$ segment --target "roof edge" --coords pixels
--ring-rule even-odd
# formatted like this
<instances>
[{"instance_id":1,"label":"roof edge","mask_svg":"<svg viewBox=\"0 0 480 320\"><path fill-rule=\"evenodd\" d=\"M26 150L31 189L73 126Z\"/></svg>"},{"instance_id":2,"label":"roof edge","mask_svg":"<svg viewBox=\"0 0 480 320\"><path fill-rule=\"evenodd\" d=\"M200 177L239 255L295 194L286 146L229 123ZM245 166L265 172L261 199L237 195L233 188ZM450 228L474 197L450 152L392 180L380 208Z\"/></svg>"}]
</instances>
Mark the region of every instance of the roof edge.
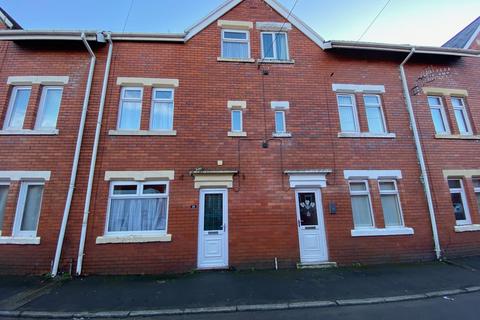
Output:
<instances>
[{"instance_id":1,"label":"roof edge","mask_svg":"<svg viewBox=\"0 0 480 320\"><path fill-rule=\"evenodd\" d=\"M0 20L2 20L4 22L8 29L14 29L19 30L23 29L21 25L12 18L4 9L0 7Z\"/></svg>"}]
</instances>

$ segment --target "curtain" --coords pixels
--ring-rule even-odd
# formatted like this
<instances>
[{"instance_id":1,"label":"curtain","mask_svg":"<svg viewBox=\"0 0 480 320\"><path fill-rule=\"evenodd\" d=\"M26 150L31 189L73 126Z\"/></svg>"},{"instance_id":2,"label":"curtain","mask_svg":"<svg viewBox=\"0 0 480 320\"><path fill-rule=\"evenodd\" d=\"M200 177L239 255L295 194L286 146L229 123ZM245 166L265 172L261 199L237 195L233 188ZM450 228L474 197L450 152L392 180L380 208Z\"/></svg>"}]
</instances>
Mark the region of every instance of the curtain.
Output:
<instances>
[{"instance_id":1,"label":"curtain","mask_svg":"<svg viewBox=\"0 0 480 320\"><path fill-rule=\"evenodd\" d=\"M356 130L356 127L354 117L353 109L352 107L340 106L339 109L340 116L341 128L343 132L352 132Z\"/></svg>"},{"instance_id":2,"label":"curtain","mask_svg":"<svg viewBox=\"0 0 480 320\"><path fill-rule=\"evenodd\" d=\"M141 104L141 102L134 102L124 101L122 103L122 107L120 120L119 129L128 130L139 130L140 128Z\"/></svg>"},{"instance_id":3,"label":"curtain","mask_svg":"<svg viewBox=\"0 0 480 320\"><path fill-rule=\"evenodd\" d=\"M6 204L8 193L8 186L0 186L0 232L2 229L4 216Z\"/></svg>"},{"instance_id":4,"label":"curtain","mask_svg":"<svg viewBox=\"0 0 480 320\"><path fill-rule=\"evenodd\" d=\"M62 96L62 89L43 89L46 90L45 95L43 108L42 117L40 124L40 127L45 128L56 128L57 123L57 119L60 107Z\"/></svg>"},{"instance_id":5,"label":"curtain","mask_svg":"<svg viewBox=\"0 0 480 320\"><path fill-rule=\"evenodd\" d=\"M355 227L373 227L373 223L371 215L369 199L367 195L363 196L352 196L351 203L352 201L352 207Z\"/></svg>"},{"instance_id":6,"label":"curtain","mask_svg":"<svg viewBox=\"0 0 480 320\"><path fill-rule=\"evenodd\" d=\"M169 102L154 102L153 116L152 125L153 129L162 130L173 130L173 103Z\"/></svg>"},{"instance_id":7,"label":"curtain","mask_svg":"<svg viewBox=\"0 0 480 320\"><path fill-rule=\"evenodd\" d=\"M108 231L113 232L151 231L160 231L166 229L166 224L167 198L161 198L159 199L112 199L111 204Z\"/></svg>"},{"instance_id":8,"label":"curtain","mask_svg":"<svg viewBox=\"0 0 480 320\"><path fill-rule=\"evenodd\" d=\"M223 41L223 57L226 58L243 59L247 59L249 58L248 47L248 43L234 42Z\"/></svg>"},{"instance_id":9,"label":"curtain","mask_svg":"<svg viewBox=\"0 0 480 320\"><path fill-rule=\"evenodd\" d=\"M27 191L21 226L21 231L37 231L38 220L40 211L41 200L43 191L43 185L29 185Z\"/></svg>"},{"instance_id":10,"label":"curtain","mask_svg":"<svg viewBox=\"0 0 480 320\"><path fill-rule=\"evenodd\" d=\"M287 60L287 50L286 35L282 33L278 33L277 35L276 33L276 43L277 59L280 60Z\"/></svg>"},{"instance_id":11,"label":"curtain","mask_svg":"<svg viewBox=\"0 0 480 320\"><path fill-rule=\"evenodd\" d=\"M266 33L268 34L263 34L263 50L264 58L274 58L273 49L273 38L272 34Z\"/></svg>"},{"instance_id":12,"label":"curtain","mask_svg":"<svg viewBox=\"0 0 480 320\"><path fill-rule=\"evenodd\" d=\"M17 89L15 99L13 106L11 115L9 121L8 128L15 128L22 129L28 104L30 96L31 89Z\"/></svg>"},{"instance_id":13,"label":"curtain","mask_svg":"<svg viewBox=\"0 0 480 320\"><path fill-rule=\"evenodd\" d=\"M367 119L368 123L369 131L373 133L384 133L385 131L383 123L383 119L380 107L366 107Z\"/></svg>"},{"instance_id":14,"label":"curtain","mask_svg":"<svg viewBox=\"0 0 480 320\"><path fill-rule=\"evenodd\" d=\"M382 195L381 198L382 205L385 222L386 227L401 226L402 224L400 210L398 203L397 195Z\"/></svg>"}]
</instances>

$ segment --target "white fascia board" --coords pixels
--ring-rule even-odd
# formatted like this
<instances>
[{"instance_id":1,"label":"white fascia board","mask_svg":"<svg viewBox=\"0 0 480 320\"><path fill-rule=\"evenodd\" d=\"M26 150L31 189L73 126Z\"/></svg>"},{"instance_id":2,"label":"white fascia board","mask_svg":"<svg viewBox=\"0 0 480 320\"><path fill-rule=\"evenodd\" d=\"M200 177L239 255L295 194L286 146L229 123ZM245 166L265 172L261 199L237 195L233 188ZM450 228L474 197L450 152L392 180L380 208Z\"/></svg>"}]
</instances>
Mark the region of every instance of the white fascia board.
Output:
<instances>
[{"instance_id":1,"label":"white fascia board","mask_svg":"<svg viewBox=\"0 0 480 320\"><path fill-rule=\"evenodd\" d=\"M386 92L385 87L384 85L369 85L349 84L332 84L332 90L335 92L341 92L362 93L384 93Z\"/></svg>"},{"instance_id":2,"label":"white fascia board","mask_svg":"<svg viewBox=\"0 0 480 320\"><path fill-rule=\"evenodd\" d=\"M5 15L0 11L0 18L10 30L11 29L13 28L13 23L9 20L7 16Z\"/></svg>"},{"instance_id":3,"label":"white fascia board","mask_svg":"<svg viewBox=\"0 0 480 320\"><path fill-rule=\"evenodd\" d=\"M373 180L384 179L382 178L403 179L401 170L344 170L344 178L347 180L364 178Z\"/></svg>"},{"instance_id":4,"label":"white fascia board","mask_svg":"<svg viewBox=\"0 0 480 320\"><path fill-rule=\"evenodd\" d=\"M470 47L473 43L480 33L480 24L477 29L469 40L466 44L464 48L465 49L469 49Z\"/></svg>"}]
</instances>

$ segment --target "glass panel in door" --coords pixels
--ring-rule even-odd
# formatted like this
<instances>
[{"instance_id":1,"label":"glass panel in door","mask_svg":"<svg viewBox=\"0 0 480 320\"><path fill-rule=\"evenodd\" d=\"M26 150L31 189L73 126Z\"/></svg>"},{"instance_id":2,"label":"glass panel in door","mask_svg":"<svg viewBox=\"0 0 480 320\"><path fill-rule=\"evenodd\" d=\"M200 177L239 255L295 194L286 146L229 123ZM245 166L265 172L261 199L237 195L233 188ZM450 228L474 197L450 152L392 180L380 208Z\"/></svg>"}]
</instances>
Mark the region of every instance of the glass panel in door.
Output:
<instances>
[{"instance_id":1,"label":"glass panel in door","mask_svg":"<svg viewBox=\"0 0 480 320\"><path fill-rule=\"evenodd\" d=\"M300 216L300 220L301 226L318 226L317 206L316 202L315 193L311 193L299 193L298 196Z\"/></svg>"},{"instance_id":2,"label":"glass panel in door","mask_svg":"<svg viewBox=\"0 0 480 320\"><path fill-rule=\"evenodd\" d=\"M205 194L204 213L204 231L214 231L223 230L223 194Z\"/></svg>"}]
</instances>

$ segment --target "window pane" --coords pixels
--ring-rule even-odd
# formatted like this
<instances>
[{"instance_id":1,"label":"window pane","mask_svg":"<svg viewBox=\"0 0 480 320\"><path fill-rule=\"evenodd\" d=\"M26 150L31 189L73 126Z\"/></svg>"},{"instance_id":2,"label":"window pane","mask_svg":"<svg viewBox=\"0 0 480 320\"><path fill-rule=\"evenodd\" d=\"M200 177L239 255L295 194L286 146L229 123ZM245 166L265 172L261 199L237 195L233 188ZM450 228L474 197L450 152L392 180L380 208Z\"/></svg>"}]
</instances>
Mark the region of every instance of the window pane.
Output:
<instances>
[{"instance_id":1,"label":"window pane","mask_svg":"<svg viewBox=\"0 0 480 320\"><path fill-rule=\"evenodd\" d=\"M20 231L36 231L37 229L39 215L43 190L43 186L39 185L29 185L27 188L27 193L23 213L21 226Z\"/></svg>"},{"instance_id":2,"label":"window pane","mask_svg":"<svg viewBox=\"0 0 480 320\"><path fill-rule=\"evenodd\" d=\"M55 128L57 124L57 119L61 103L62 97L62 89L46 89L45 96L43 103L43 111L41 115L42 117L39 123L39 127L44 128Z\"/></svg>"},{"instance_id":3,"label":"window pane","mask_svg":"<svg viewBox=\"0 0 480 320\"><path fill-rule=\"evenodd\" d=\"M12 106L12 109L8 125L9 129L10 128L22 129L29 100L31 91L31 89L17 89L16 92L15 99Z\"/></svg>"},{"instance_id":4,"label":"window pane","mask_svg":"<svg viewBox=\"0 0 480 320\"><path fill-rule=\"evenodd\" d=\"M373 133L384 133L385 131L381 109L378 107L367 107L366 110L368 123L369 131Z\"/></svg>"},{"instance_id":5,"label":"window pane","mask_svg":"<svg viewBox=\"0 0 480 320\"><path fill-rule=\"evenodd\" d=\"M355 132L356 130L356 125L354 116L354 112L352 107L339 107L341 130L344 132Z\"/></svg>"},{"instance_id":6,"label":"window pane","mask_svg":"<svg viewBox=\"0 0 480 320\"><path fill-rule=\"evenodd\" d=\"M351 191L367 191L367 187L365 183L361 182L357 183L356 182L352 182L351 184L350 182L350 187Z\"/></svg>"},{"instance_id":7,"label":"window pane","mask_svg":"<svg viewBox=\"0 0 480 320\"><path fill-rule=\"evenodd\" d=\"M173 97L173 92L169 90L156 90L155 93L155 99L171 100Z\"/></svg>"},{"instance_id":8,"label":"window pane","mask_svg":"<svg viewBox=\"0 0 480 320\"><path fill-rule=\"evenodd\" d=\"M448 180L448 184L450 189L458 189L462 188L460 180Z\"/></svg>"},{"instance_id":9,"label":"window pane","mask_svg":"<svg viewBox=\"0 0 480 320\"><path fill-rule=\"evenodd\" d=\"M435 108L431 108L431 112L433 121L434 123L435 129L437 133L444 133L446 132L446 128L443 119L442 114L440 109Z\"/></svg>"},{"instance_id":10,"label":"window pane","mask_svg":"<svg viewBox=\"0 0 480 320\"><path fill-rule=\"evenodd\" d=\"M243 32L239 32L227 31L225 32L224 33L224 38L227 39L245 40L247 39L247 33Z\"/></svg>"},{"instance_id":11,"label":"window pane","mask_svg":"<svg viewBox=\"0 0 480 320\"><path fill-rule=\"evenodd\" d=\"M263 39L263 48L264 58L274 58L273 49L273 35L271 34L264 34L262 35Z\"/></svg>"},{"instance_id":12,"label":"window pane","mask_svg":"<svg viewBox=\"0 0 480 320\"><path fill-rule=\"evenodd\" d=\"M0 185L0 231L2 230L6 204L7 200L8 193L9 187L4 185Z\"/></svg>"},{"instance_id":13,"label":"window pane","mask_svg":"<svg viewBox=\"0 0 480 320\"><path fill-rule=\"evenodd\" d=\"M338 95L340 96L337 96L338 102L339 105L344 106L351 106L353 105L353 101L351 96L342 95Z\"/></svg>"},{"instance_id":14,"label":"window pane","mask_svg":"<svg viewBox=\"0 0 480 320\"><path fill-rule=\"evenodd\" d=\"M315 193L299 193L298 196L301 225L304 226L314 226L318 225L317 206L315 197Z\"/></svg>"},{"instance_id":15,"label":"window pane","mask_svg":"<svg viewBox=\"0 0 480 320\"><path fill-rule=\"evenodd\" d=\"M480 211L480 192L477 192L476 194L478 209L479 213Z\"/></svg>"},{"instance_id":16,"label":"window pane","mask_svg":"<svg viewBox=\"0 0 480 320\"><path fill-rule=\"evenodd\" d=\"M456 109L455 112L454 110L456 120L458 125L459 131L461 133L468 133L468 128L463 110Z\"/></svg>"},{"instance_id":17,"label":"window pane","mask_svg":"<svg viewBox=\"0 0 480 320\"><path fill-rule=\"evenodd\" d=\"M480 188L480 179L474 179L473 182L475 188Z\"/></svg>"},{"instance_id":18,"label":"window pane","mask_svg":"<svg viewBox=\"0 0 480 320\"><path fill-rule=\"evenodd\" d=\"M352 207L354 222L356 228L369 227L373 227L373 223L371 215L370 204L369 198L366 194L365 196L351 196Z\"/></svg>"},{"instance_id":19,"label":"window pane","mask_svg":"<svg viewBox=\"0 0 480 320\"><path fill-rule=\"evenodd\" d=\"M379 183L380 187L380 190L383 191L396 191L395 183L393 182L381 182Z\"/></svg>"},{"instance_id":20,"label":"window pane","mask_svg":"<svg viewBox=\"0 0 480 320\"><path fill-rule=\"evenodd\" d=\"M161 184L159 185L144 185L143 192L143 194L149 194L147 195L156 194L165 194L166 192L166 186L165 184Z\"/></svg>"},{"instance_id":21,"label":"window pane","mask_svg":"<svg viewBox=\"0 0 480 320\"><path fill-rule=\"evenodd\" d=\"M141 104L140 102L126 102L126 101L122 103L121 117L119 127L119 129L130 130L136 130L140 129Z\"/></svg>"},{"instance_id":22,"label":"window pane","mask_svg":"<svg viewBox=\"0 0 480 320\"><path fill-rule=\"evenodd\" d=\"M161 130L173 130L173 112L174 110L173 103L167 102L158 102L153 104L152 125L152 129Z\"/></svg>"},{"instance_id":23,"label":"window pane","mask_svg":"<svg viewBox=\"0 0 480 320\"><path fill-rule=\"evenodd\" d=\"M440 97L428 97L428 102L430 106L442 106L442 102Z\"/></svg>"},{"instance_id":24,"label":"window pane","mask_svg":"<svg viewBox=\"0 0 480 320\"><path fill-rule=\"evenodd\" d=\"M205 194L204 211L204 231L210 231L223 230L223 194Z\"/></svg>"},{"instance_id":25,"label":"window pane","mask_svg":"<svg viewBox=\"0 0 480 320\"><path fill-rule=\"evenodd\" d=\"M243 130L242 127L242 112L237 110L233 110L235 111L232 111L232 131L235 132L240 132Z\"/></svg>"},{"instance_id":26,"label":"window pane","mask_svg":"<svg viewBox=\"0 0 480 320\"><path fill-rule=\"evenodd\" d=\"M157 199L112 199L109 218L108 231L113 232L129 232L136 231L140 232L145 231L162 231L166 229L166 225L167 199L163 198Z\"/></svg>"},{"instance_id":27,"label":"window pane","mask_svg":"<svg viewBox=\"0 0 480 320\"><path fill-rule=\"evenodd\" d=\"M247 43L230 42L224 41L223 44L223 58L244 59L249 58L248 45Z\"/></svg>"},{"instance_id":28,"label":"window pane","mask_svg":"<svg viewBox=\"0 0 480 320\"><path fill-rule=\"evenodd\" d=\"M399 209L398 199L397 195L381 195L381 199L384 217L385 222L385 226L389 227L398 226L402 226L401 216L400 207Z\"/></svg>"},{"instance_id":29,"label":"window pane","mask_svg":"<svg viewBox=\"0 0 480 320\"><path fill-rule=\"evenodd\" d=\"M451 99L452 103L453 106L456 107L462 107L464 106L463 101L463 99L459 98L452 97Z\"/></svg>"},{"instance_id":30,"label":"window pane","mask_svg":"<svg viewBox=\"0 0 480 320\"><path fill-rule=\"evenodd\" d=\"M142 90L138 89L126 89L122 92L124 92L124 98L127 99L141 99L142 97Z\"/></svg>"},{"instance_id":31,"label":"window pane","mask_svg":"<svg viewBox=\"0 0 480 320\"><path fill-rule=\"evenodd\" d=\"M276 47L277 57L275 57L279 60L287 60L288 57L287 50L286 35L283 33L277 33L276 36Z\"/></svg>"},{"instance_id":32,"label":"window pane","mask_svg":"<svg viewBox=\"0 0 480 320\"><path fill-rule=\"evenodd\" d=\"M285 130L284 116L285 116L284 112L275 112L275 122L276 132L279 133L285 133L286 129Z\"/></svg>"},{"instance_id":33,"label":"window pane","mask_svg":"<svg viewBox=\"0 0 480 320\"><path fill-rule=\"evenodd\" d=\"M452 193L451 196L455 216L457 221L462 221L466 220L466 215L464 205L460 193Z\"/></svg>"},{"instance_id":34,"label":"window pane","mask_svg":"<svg viewBox=\"0 0 480 320\"><path fill-rule=\"evenodd\" d=\"M365 95L364 97L364 101L366 105L380 105L379 97L377 96L369 95Z\"/></svg>"},{"instance_id":35,"label":"window pane","mask_svg":"<svg viewBox=\"0 0 480 320\"><path fill-rule=\"evenodd\" d=\"M137 194L137 185L117 185L115 186L114 187L113 194L116 195L133 195Z\"/></svg>"}]
</instances>

